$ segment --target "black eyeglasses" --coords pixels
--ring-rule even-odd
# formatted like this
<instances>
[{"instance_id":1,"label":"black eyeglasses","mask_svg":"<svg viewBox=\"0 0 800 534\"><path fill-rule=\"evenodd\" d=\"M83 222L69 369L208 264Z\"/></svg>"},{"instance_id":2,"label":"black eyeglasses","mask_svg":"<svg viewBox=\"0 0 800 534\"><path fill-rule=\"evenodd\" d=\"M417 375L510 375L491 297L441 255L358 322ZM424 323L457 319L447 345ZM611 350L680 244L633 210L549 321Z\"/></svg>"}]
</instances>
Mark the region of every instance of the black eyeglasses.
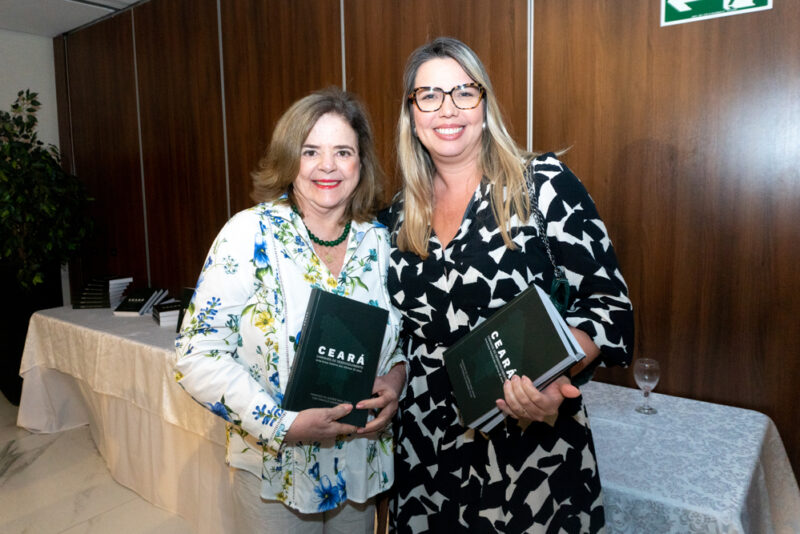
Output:
<instances>
[{"instance_id":1,"label":"black eyeglasses","mask_svg":"<svg viewBox=\"0 0 800 534\"><path fill-rule=\"evenodd\" d=\"M486 92L482 85L475 83L467 83L452 88L449 92L437 87L419 87L414 89L408 96L408 100L413 100L420 111L425 112L431 112L438 111L443 104L446 95L450 95L452 101L456 108L464 110L472 109L478 106Z\"/></svg>"}]
</instances>

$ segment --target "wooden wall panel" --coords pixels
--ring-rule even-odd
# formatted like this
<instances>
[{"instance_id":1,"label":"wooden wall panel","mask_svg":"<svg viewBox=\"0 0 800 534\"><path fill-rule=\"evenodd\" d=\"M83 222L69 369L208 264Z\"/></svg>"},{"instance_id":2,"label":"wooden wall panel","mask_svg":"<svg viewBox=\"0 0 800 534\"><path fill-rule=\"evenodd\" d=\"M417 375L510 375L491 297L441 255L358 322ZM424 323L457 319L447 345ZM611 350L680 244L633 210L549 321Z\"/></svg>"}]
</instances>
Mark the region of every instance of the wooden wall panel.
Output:
<instances>
[{"instance_id":1,"label":"wooden wall panel","mask_svg":"<svg viewBox=\"0 0 800 534\"><path fill-rule=\"evenodd\" d=\"M163 0L144 3L133 9L138 75L150 267L152 285L167 288L178 294L180 287L194 285L213 239L227 219L227 190L225 180L219 45L216 0Z\"/></svg>"},{"instance_id":2,"label":"wooden wall panel","mask_svg":"<svg viewBox=\"0 0 800 534\"><path fill-rule=\"evenodd\" d=\"M451 36L461 39L477 53L487 68L511 133L523 148L526 142L527 42L527 2L523 0L441 0L434 2L422 0L344 0L347 88L361 95L373 118L379 153L389 178L387 201L399 187L399 181L394 172L396 166L395 131L400 108L403 101L402 75L406 60L414 49L438 36Z\"/></svg>"},{"instance_id":3,"label":"wooden wall panel","mask_svg":"<svg viewBox=\"0 0 800 534\"><path fill-rule=\"evenodd\" d=\"M62 35L53 39L54 53L54 66L56 89L57 113L59 141L59 150L61 157L61 167L68 172L73 172L72 159L72 139L69 110L70 106L67 67L67 41L66 36Z\"/></svg>"},{"instance_id":4,"label":"wooden wall panel","mask_svg":"<svg viewBox=\"0 0 800 534\"><path fill-rule=\"evenodd\" d=\"M800 469L800 410L794 402L800 380L800 326L800 279L794 269L800 261L800 227L795 220L800 210L800 54L800 2L776 2L772 10L660 28L658 3L635 0L535 0L534 146L543 149L573 146L564 158L592 193L614 241L636 307L637 355L660 359L664 374L657 391L760 410L775 420L797 473ZM599 378L634 386L630 370L599 371Z\"/></svg>"},{"instance_id":5,"label":"wooden wall panel","mask_svg":"<svg viewBox=\"0 0 800 534\"><path fill-rule=\"evenodd\" d=\"M286 109L296 100L315 90L332 85L341 86L341 41L339 0L240 0L236 2L222 2L221 7L230 185L232 214L255 204L250 197L252 186L250 174L256 167L268 144L275 124Z\"/></svg>"},{"instance_id":6,"label":"wooden wall panel","mask_svg":"<svg viewBox=\"0 0 800 534\"><path fill-rule=\"evenodd\" d=\"M91 205L95 226L95 237L80 262L70 265L79 281L97 275L113 274L133 276L136 283L146 284L145 237L137 120L131 16L128 12L70 34L65 38L68 81L69 104L59 110L60 116L65 110L72 119L71 127L59 129L71 133L74 144L74 172L86 185L94 200ZM62 148L69 151L69 138L62 138Z\"/></svg>"}]
</instances>

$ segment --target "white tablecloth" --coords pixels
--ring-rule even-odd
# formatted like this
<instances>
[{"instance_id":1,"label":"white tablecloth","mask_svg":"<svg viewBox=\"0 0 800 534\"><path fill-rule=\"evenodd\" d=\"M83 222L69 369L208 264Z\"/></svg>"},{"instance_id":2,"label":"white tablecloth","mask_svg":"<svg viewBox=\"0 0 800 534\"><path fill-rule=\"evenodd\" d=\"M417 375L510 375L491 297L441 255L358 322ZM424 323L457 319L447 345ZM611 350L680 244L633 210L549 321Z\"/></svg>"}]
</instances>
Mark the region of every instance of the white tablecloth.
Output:
<instances>
[{"instance_id":1,"label":"white tablecloth","mask_svg":"<svg viewBox=\"0 0 800 534\"><path fill-rule=\"evenodd\" d=\"M114 317L109 309L87 310L57 308L35 313L30 322L20 372L24 380L17 424L35 432L56 432L88 423L94 440L113 477L152 503L183 517L200 533L218 534L232 531L229 471L225 463L225 423L193 401L173 380L174 329L159 328L151 317Z\"/></svg>"},{"instance_id":2,"label":"white tablecloth","mask_svg":"<svg viewBox=\"0 0 800 534\"><path fill-rule=\"evenodd\" d=\"M224 423L194 402L172 379L174 331L159 328L150 317L114 317L109 309L87 310L56 308L35 313L31 319L20 371L24 381L17 424L35 432L54 432L89 423L92 435L114 478L149 501L186 518L201 533L233 532L228 469L224 462ZM591 420L604 496L608 531L628 533L800 533L800 493L780 438L771 419L757 412L656 394L651 399L659 414L646 417L633 411L642 394L637 390L593 382L582 387Z\"/></svg>"},{"instance_id":3,"label":"white tablecloth","mask_svg":"<svg viewBox=\"0 0 800 534\"><path fill-rule=\"evenodd\" d=\"M659 411L653 415L639 414L633 409L642 402L642 393L635 389L591 382L582 388L594 437L599 471L604 492L605 512L609 532L618 533L761 533L800 534L800 492L781 439L772 420L760 412L653 393L650 404Z\"/></svg>"}]
</instances>

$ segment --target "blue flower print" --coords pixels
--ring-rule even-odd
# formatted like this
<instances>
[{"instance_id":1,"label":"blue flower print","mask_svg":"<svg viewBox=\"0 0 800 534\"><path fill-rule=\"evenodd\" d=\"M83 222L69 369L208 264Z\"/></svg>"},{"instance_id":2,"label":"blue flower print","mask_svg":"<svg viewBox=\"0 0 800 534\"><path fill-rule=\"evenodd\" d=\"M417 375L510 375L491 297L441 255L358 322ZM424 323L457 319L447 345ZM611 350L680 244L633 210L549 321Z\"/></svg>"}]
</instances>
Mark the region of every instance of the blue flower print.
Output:
<instances>
[{"instance_id":1,"label":"blue flower print","mask_svg":"<svg viewBox=\"0 0 800 534\"><path fill-rule=\"evenodd\" d=\"M221 300L217 297L213 297L206 302L206 307L200 309L200 310L193 320L196 324L197 331L203 334L212 333L216 333L217 329L212 327L209 321L214 319L218 311L216 308L221 305Z\"/></svg>"},{"instance_id":2,"label":"blue flower print","mask_svg":"<svg viewBox=\"0 0 800 534\"><path fill-rule=\"evenodd\" d=\"M316 462L309 471L309 473L312 477L315 480L319 480L320 476L319 472L320 470L319 462Z\"/></svg>"},{"instance_id":3,"label":"blue flower print","mask_svg":"<svg viewBox=\"0 0 800 534\"><path fill-rule=\"evenodd\" d=\"M337 488L339 492L340 500L343 501L347 500L346 482L343 477L342 472L337 473Z\"/></svg>"},{"instance_id":4,"label":"blue flower print","mask_svg":"<svg viewBox=\"0 0 800 534\"><path fill-rule=\"evenodd\" d=\"M355 238L356 242L360 242L363 238L366 232L360 231L358 233L357 231Z\"/></svg>"},{"instance_id":5,"label":"blue flower print","mask_svg":"<svg viewBox=\"0 0 800 534\"><path fill-rule=\"evenodd\" d=\"M238 332L240 323L240 316L235 314L229 314L228 319L225 324L226 327L230 329L234 332Z\"/></svg>"},{"instance_id":6,"label":"blue flower print","mask_svg":"<svg viewBox=\"0 0 800 534\"><path fill-rule=\"evenodd\" d=\"M225 421L232 422L232 420L227 409L223 403L219 401L213 404L209 403L205 404L209 410L216 415L222 417Z\"/></svg>"},{"instance_id":7,"label":"blue flower print","mask_svg":"<svg viewBox=\"0 0 800 534\"><path fill-rule=\"evenodd\" d=\"M252 413L252 414L256 420L261 420L262 424L270 426L273 426L276 421L283 415L284 411L276 406L271 407L268 411L266 405L262 405L256 408Z\"/></svg>"},{"instance_id":8,"label":"blue flower print","mask_svg":"<svg viewBox=\"0 0 800 534\"><path fill-rule=\"evenodd\" d=\"M341 502L339 487L332 484L328 476L326 475L319 480L319 485L314 488L319 501L318 511L321 512L335 508L339 502Z\"/></svg>"},{"instance_id":9,"label":"blue flower print","mask_svg":"<svg viewBox=\"0 0 800 534\"><path fill-rule=\"evenodd\" d=\"M269 259L267 255L266 246L263 235L261 234L256 234L254 241L255 241L254 250L254 261L256 268L264 268L269 266Z\"/></svg>"},{"instance_id":10,"label":"blue flower print","mask_svg":"<svg viewBox=\"0 0 800 534\"><path fill-rule=\"evenodd\" d=\"M254 364L250 366L249 371L250 375L256 380L258 381L259 380L261 375L261 371L258 365Z\"/></svg>"},{"instance_id":11,"label":"blue flower print","mask_svg":"<svg viewBox=\"0 0 800 534\"><path fill-rule=\"evenodd\" d=\"M369 260L374 262L378 260L377 251L376 249L372 248L370 249L369 250Z\"/></svg>"},{"instance_id":12,"label":"blue flower print","mask_svg":"<svg viewBox=\"0 0 800 534\"><path fill-rule=\"evenodd\" d=\"M276 370L269 378L270 383L271 383L276 387L274 388L278 388L280 387L279 380L279 375L277 371Z\"/></svg>"},{"instance_id":13,"label":"blue flower print","mask_svg":"<svg viewBox=\"0 0 800 534\"><path fill-rule=\"evenodd\" d=\"M238 264L233 257L228 256L223 259L224 267L224 272L229 275L235 274L238 270Z\"/></svg>"},{"instance_id":14,"label":"blue flower print","mask_svg":"<svg viewBox=\"0 0 800 534\"><path fill-rule=\"evenodd\" d=\"M292 345L296 352L299 345L302 330L300 330L294 335L289 335L288 339L289 341Z\"/></svg>"}]
</instances>

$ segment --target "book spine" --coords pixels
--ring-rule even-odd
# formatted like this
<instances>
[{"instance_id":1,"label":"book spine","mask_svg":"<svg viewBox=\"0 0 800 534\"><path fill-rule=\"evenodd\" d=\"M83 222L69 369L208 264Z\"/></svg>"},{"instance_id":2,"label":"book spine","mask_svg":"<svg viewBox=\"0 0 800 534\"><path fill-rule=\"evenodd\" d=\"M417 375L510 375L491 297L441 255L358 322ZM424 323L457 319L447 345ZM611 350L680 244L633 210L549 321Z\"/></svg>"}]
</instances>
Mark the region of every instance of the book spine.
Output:
<instances>
[{"instance_id":1,"label":"book spine","mask_svg":"<svg viewBox=\"0 0 800 534\"><path fill-rule=\"evenodd\" d=\"M152 306L158 302L160 297L165 293L165 290L159 289L155 289L153 293L144 305L139 311L139 315L144 315L151 311Z\"/></svg>"},{"instance_id":2,"label":"book spine","mask_svg":"<svg viewBox=\"0 0 800 534\"><path fill-rule=\"evenodd\" d=\"M290 404L295 391L297 389L296 385L292 379L298 366L299 359L297 356L302 353L302 350L309 337L307 330L310 321L317 307L321 297L322 289L314 288L311 293L302 325L300 330L301 338L295 353L289 375L288 382L284 391L283 404L281 405L286 406ZM287 355L289 348L287 344Z\"/></svg>"}]
</instances>

